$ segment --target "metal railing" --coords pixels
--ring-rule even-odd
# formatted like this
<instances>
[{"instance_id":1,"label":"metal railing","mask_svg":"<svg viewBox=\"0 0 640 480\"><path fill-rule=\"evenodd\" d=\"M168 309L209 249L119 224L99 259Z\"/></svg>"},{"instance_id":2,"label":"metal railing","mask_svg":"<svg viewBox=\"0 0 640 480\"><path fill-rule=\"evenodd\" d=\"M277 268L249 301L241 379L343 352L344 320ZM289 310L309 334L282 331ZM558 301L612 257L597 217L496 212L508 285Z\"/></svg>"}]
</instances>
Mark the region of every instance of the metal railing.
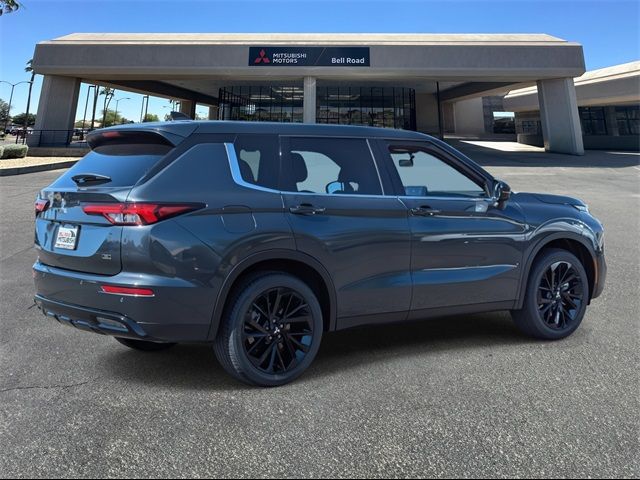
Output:
<instances>
[{"instance_id":1,"label":"metal railing","mask_svg":"<svg viewBox=\"0 0 640 480\"><path fill-rule=\"evenodd\" d=\"M58 147L71 148L75 147L82 148L87 148L86 136L89 130L75 129L70 130L30 130L26 133L22 130L17 132L15 143L22 144L26 144L32 147Z\"/></svg>"}]
</instances>

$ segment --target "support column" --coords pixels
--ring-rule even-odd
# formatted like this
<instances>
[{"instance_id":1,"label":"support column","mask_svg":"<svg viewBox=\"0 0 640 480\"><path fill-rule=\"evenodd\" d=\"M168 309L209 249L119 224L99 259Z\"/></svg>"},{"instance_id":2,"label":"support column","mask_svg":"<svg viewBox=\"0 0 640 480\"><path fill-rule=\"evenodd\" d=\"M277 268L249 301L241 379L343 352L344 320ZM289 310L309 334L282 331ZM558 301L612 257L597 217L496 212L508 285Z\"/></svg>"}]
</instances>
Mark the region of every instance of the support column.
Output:
<instances>
[{"instance_id":1,"label":"support column","mask_svg":"<svg viewBox=\"0 0 640 480\"><path fill-rule=\"evenodd\" d=\"M27 136L27 144L31 146L66 146L69 142L71 137L67 131L73 131L78 100L79 91L81 82L79 78L51 75L45 75L43 80L37 113L36 123L34 127L34 134Z\"/></svg>"},{"instance_id":2,"label":"support column","mask_svg":"<svg viewBox=\"0 0 640 480\"><path fill-rule=\"evenodd\" d=\"M545 150L551 152L565 153L576 155L584 155L584 150L581 127L578 111L575 87L572 77L558 79L542 80L537 82L537 86L541 120Z\"/></svg>"},{"instance_id":3,"label":"support column","mask_svg":"<svg viewBox=\"0 0 640 480\"><path fill-rule=\"evenodd\" d=\"M209 120L217 120L218 118L218 107L216 106L209 106L209 110L208 117Z\"/></svg>"},{"instance_id":4,"label":"support column","mask_svg":"<svg viewBox=\"0 0 640 480\"><path fill-rule=\"evenodd\" d=\"M195 119L196 113L196 103L192 101L186 100L180 100L180 112L185 114L189 116L191 119Z\"/></svg>"},{"instance_id":5,"label":"support column","mask_svg":"<svg viewBox=\"0 0 640 480\"><path fill-rule=\"evenodd\" d=\"M304 77L304 88L303 111L303 123L316 123L316 77Z\"/></svg>"}]
</instances>

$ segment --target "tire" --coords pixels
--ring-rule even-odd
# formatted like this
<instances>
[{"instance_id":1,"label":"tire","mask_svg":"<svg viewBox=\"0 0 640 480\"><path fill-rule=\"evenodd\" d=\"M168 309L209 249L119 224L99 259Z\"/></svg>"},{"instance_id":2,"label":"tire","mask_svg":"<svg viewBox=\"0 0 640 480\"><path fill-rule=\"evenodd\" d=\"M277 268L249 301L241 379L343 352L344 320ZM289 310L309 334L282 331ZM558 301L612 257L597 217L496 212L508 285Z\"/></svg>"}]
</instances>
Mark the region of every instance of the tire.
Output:
<instances>
[{"instance_id":1,"label":"tire","mask_svg":"<svg viewBox=\"0 0 640 480\"><path fill-rule=\"evenodd\" d=\"M307 284L292 275L278 272L266 272L248 278L232 292L217 336L214 343L214 352L219 362L228 373L245 384L264 387L273 387L286 384L298 378L314 360L321 342L323 330L322 310L315 294Z\"/></svg>"},{"instance_id":2,"label":"tire","mask_svg":"<svg viewBox=\"0 0 640 480\"><path fill-rule=\"evenodd\" d=\"M124 345L134 350L150 352L166 350L176 345L176 343L159 343L125 338L115 337L115 340Z\"/></svg>"},{"instance_id":3,"label":"tire","mask_svg":"<svg viewBox=\"0 0 640 480\"><path fill-rule=\"evenodd\" d=\"M519 310L513 310L511 314L516 326L525 334L535 338L547 340L557 340L568 337L579 327L584 316L589 299L589 288L588 277L584 268L579 259L570 252L560 249L549 249L540 254L533 264L526 287L523 308Z\"/></svg>"}]
</instances>

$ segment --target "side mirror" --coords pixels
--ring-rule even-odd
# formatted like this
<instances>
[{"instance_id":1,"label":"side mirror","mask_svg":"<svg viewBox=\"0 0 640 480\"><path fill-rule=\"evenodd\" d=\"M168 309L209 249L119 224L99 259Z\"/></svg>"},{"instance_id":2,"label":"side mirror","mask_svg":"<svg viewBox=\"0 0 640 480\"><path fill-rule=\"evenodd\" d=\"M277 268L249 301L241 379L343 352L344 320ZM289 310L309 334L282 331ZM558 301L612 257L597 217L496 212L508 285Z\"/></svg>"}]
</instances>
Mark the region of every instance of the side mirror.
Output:
<instances>
[{"instance_id":1,"label":"side mirror","mask_svg":"<svg viewBox=\"0 0 640 480\"><path fill-rule=\"evenodd\" d=\"M494 185L493 194L493 198L497 207L501 209L505 206L506 202L510 199L511 193L511 188L505 181L497 180Z\"/></svg>"}]
</instances>

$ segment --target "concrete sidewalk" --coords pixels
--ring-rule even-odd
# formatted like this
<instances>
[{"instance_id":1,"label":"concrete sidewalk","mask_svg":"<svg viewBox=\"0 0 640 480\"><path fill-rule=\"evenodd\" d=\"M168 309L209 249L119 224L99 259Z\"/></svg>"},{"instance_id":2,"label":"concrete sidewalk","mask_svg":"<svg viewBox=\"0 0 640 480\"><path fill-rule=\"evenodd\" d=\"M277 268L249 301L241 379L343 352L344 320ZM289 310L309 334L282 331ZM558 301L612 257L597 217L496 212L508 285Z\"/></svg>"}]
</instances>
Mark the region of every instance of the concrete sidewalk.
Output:
<instances>
[{"instance_id":1,"label":"concrete sidewalk","mask_svg":"<svg viewBox=\"0 0 640 480\"><path fill-rule=\"evenodd\" d=\"M513 142L473 140L446 139L446 142L483 166L515 166L538 167L578 167L585 168L598 167L615 168L636 167L640 166L640 152L624 152L593 150L587 150L584 156L577 156L545 152L543 148L526 145Z\"/></svg>"},{"instance_id":2,"label":"concrete sidewalk","mask_svg":"<svg viewBox=\"0 0 640 480\"><path fill-rule=\"evenodd\" d=\"M36 157L28 156L24 158L10 159L4 159L0 160L0 176L5 176L16 175L35 172L68 168L77 162L81 157Z\"/></svg>"}]
</instances>

